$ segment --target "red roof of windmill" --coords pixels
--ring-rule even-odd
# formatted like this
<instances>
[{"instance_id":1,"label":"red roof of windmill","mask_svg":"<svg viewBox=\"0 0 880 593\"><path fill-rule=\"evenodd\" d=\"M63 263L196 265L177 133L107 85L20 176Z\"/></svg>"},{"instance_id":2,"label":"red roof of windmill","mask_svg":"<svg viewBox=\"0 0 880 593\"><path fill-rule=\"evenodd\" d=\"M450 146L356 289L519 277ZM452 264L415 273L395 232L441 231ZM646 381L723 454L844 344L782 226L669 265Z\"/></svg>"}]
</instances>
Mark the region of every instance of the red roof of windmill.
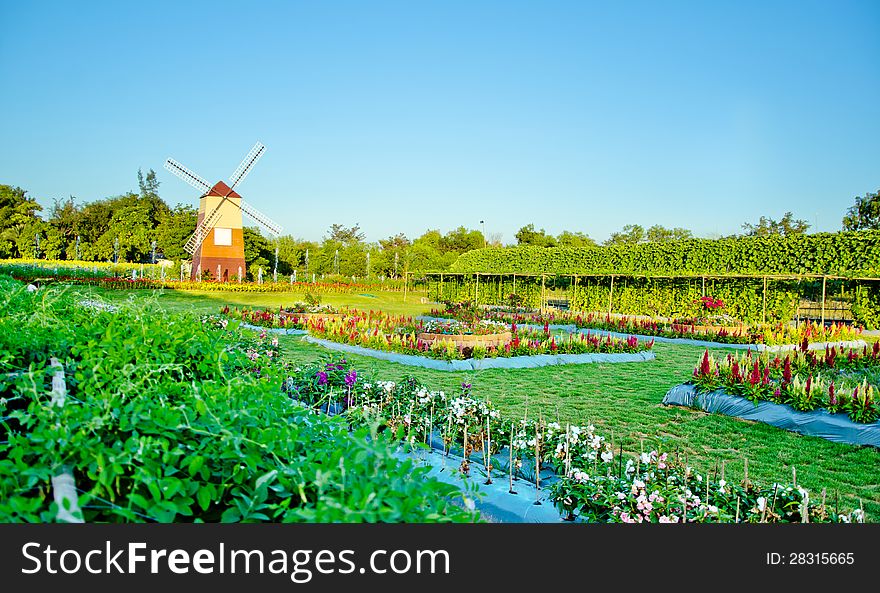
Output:
<instances>
[{"instance_id":1,"label":"red roof of windmill","mask_svg":"<svg viewBox=\"0 0 880 593\"><path fill-rule=\"evenodd\" d=\"M228 185L222 181L216 183L206 195L207 196L229 197L236 198L241 198L241 196L234 191L230 189Z\"/></svg>"}]
</instances>

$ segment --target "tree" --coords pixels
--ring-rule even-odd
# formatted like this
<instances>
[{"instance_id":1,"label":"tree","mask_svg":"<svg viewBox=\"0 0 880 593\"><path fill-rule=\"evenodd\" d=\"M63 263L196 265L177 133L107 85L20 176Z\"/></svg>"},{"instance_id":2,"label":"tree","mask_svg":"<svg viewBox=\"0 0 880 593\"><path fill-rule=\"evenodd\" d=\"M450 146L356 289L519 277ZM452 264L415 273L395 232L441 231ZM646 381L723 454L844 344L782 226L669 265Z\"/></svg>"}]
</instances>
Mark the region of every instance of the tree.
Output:
<instances>
[{"instance_id":1,"label":"tree","mask_svg":"<svg viewBox=\"0 0 880 593\"><path fill-rule=\"evenodd\" d=\"M539 231L535 230L534 224L531 223L518 230L515 236L519 245L529 245L543 247L552 247L556 245L556 239L552 236L547 234L543 228Z\"/></svg>"},{"instance_id":2,"label":"tree","mask_svg":"<svg viewBox=\"0 0 880 593\"><path fill-rule=\"evenodd\" d=\"M866 194L863 198L856 196L854 205L848 209L847 213L844 217L842 222L844 230L848 231L867 230L880 230L880 191Z\"/></svg>"},{"instance_id":3,"label":"tree","mask_svg":"<svg viewBox=\"0 0 880 593\"><path fill-rule=\"evenodd\" d=\"M693 238L692 231L678 227L671 229L666 228L660 225L654 225L647 230L646 237L648 242L667 242L678 241Z\"/></svg>"},{"instance_id":4,"label":"tree","mask_svg":"<svg viewBox=\"0 0 880 593\"><path fill-rule=\"evenodd\" d=\"M639 225L625 225L620 232L612 233L608 240L605 241L605 245L633 245L646 241L646 233L644 228Z\"/></svg>"},{"instance_id":5,"label":"tree","mask_svg":"<svg viewBox=\"0 0 880 593\"><path fill-rule=\"evenodd\" d=\"M33 247L27 249L23 252L19 250L19 244L33 243L34 235L39 230L33 226L42 221L37 214L43 208L33 199L26 196L27 192L21 188L7 185L0 185L0 258L33 257Z\"/></svg>"},{"instance_id":6,"label":"tree","mask_svg":"<svg viewBox=\"0 0 880 593\"><path fill-rule=\"evenodd\" d=\"M562 231L556 240L557 244L562 247L592 247L596 246L595 241L585 234L581 232Z\"/></svg>"},{"instance_id":7,"label":"tree","mask_svg":"<svg viewBox=\"0 0 880 593\"><path fill-rule=\"evenodd\" d=\"M786 212L782 219L778 221L767 217L762 216L757 224L744 223L742 226L746 236L762 237L776 235L787 236L799 234L803 234L809 229L810 225L804 220L794 220L792 212Z\"/></svg>"},{"instance_id":8,"label":"tree","mask_svg":"<svg viewBox=\"0 0 880 593\"><path fill-rule=\"evenodd\" d=\"M360 243L365 239L365 235L360 230L359 224L349 227L339 224L332 224L329 231L329 235L324 237L325 241L335 241L347 245L353 243Z\"/></svg>"},{"instance_id":9,"label":"tree","mask_svg":"<svg viewBox=\"0 0 880 593\"><path fill-rule=\"evenodd\" d=\"M186 260L191 257L184 249L185 243L195 230L197 224L198 212L196 208L192 206L179 204L174 208L163 214L156 229L157 252L159 250L164 258L176 261Z\"/></svg>"},{"instance_id":10,"label":"tree","mask_svg":"<svg viewBox=\"0 0 880 593\"><path fill-rule=\"evenodd\" d=\"M439 240L438 247L442 253L447 253L454 252L459 254L476 249L482 248L486 245L483 233L478 230L469 230L461 226L450 231Z\"/></svg>"},{"instance_id":11,"label":"tree","mask_svg":"<svg viewBox=\"0 0 880 593\"><path fill-rule=\"evenodd\" d=\"M272 271L270 262L274 259L274 249L266 238L260 233L258 228L254 227L243 227L244 255L247 269L246 274L249 278L256 280L258 276L258 267L262 268L264 276Z\"/></svg>"},{"instance_id":12,"label":"tree","mask_svg":"<svg viewBox=\"0 0 880 593\"><path fill-rule=\"evenodd\" d=\"M138 169L138 182L141 198L155 198L159 196L158 191L160 183L157 179L155 171L150 169L146 175L144 176L141 169Z\"/></svg>"}]
</instances>

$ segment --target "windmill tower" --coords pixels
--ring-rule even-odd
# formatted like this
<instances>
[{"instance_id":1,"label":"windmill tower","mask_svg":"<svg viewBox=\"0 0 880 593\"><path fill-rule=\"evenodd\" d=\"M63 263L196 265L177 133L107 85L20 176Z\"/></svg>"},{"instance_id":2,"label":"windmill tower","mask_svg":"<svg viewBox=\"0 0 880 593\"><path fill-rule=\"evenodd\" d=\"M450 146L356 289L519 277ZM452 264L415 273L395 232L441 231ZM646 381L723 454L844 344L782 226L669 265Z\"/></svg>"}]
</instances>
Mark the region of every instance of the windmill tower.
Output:
<instances>
[{"instance_id":1,"label":"windmill tower","mask_svg":"<svg viewBox=\"0 0 880 593\"><path fill-rule=\"evenodd\" d=\"M166 161L165 168L201 192L197 227L184 246L185 250L192 255L191 279L197 279L198 270L221 273L217 280L228 281L245 270L242 212L255 221L276 238L281 234L282 227L244 201L235 189L249 173L265 151L265 146L257 142L231 176L229 185L220 180L212 186L199 176L171 158Z\"/></svg>"}]
</instances>

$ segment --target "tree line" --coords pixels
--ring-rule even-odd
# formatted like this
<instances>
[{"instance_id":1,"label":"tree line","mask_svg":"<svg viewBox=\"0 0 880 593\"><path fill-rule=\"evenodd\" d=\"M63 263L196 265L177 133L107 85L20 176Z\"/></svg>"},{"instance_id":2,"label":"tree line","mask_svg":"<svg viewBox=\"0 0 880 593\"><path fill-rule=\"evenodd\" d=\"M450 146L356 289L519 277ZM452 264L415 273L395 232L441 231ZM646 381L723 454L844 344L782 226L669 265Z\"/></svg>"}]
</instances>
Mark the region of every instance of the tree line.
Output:
<instances>
[{"instance_id":1,"label":"tree line","mask_svg":"<svg viewBox=\"0 0 880 593\"><path fill-rule=\"evenodd\" d=\"M177 264L190 258L182 247L196 228L197 208L186 205L169 206L159 195L159 183L153 170L144 174L138 170L138 191L80 204L72 197L66 200L55 200L48 212L21 188L0 184L0 259L29 258L63 260L149 262L159 259L173 260ZM485 237L482 231L461 226L445 233L433 228L413 240L401 233L373 242L367 242L358 224L351 227L333 223L320 242L284 236L272 241L263 236L256 227L244 227L245 258L249 273L259 267L270 273L276 266L279 274L299 273L356 277L399 277L405 272L446 270L463 253L488 246L503 246L497 236ZM612 245L678 241L694 237L689 229L631 224L612 234L603 244ZM544 247L597 247L597 242L581 231L565 231L555 236L529 223L515 233L516 244ZM855 199L842 220L843 230L880 229L880 195L879 191ZM805 234L811 225L788 212L779 220L762 216L757 222L742 224L743 235L753 236Z\"/></svg>"}]
</instances>

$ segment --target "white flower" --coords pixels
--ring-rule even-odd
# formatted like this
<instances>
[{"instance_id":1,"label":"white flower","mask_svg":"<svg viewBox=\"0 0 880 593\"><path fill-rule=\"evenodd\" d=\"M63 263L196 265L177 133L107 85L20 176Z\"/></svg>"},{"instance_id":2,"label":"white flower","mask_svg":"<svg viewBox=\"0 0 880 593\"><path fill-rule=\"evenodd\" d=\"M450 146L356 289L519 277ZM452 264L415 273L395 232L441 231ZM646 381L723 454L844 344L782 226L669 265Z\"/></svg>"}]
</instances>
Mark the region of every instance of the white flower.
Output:
<instances>
[{"instance_id":1,"label":"white flower","mask_svg":"<svg viewBox=\"0 0 880 593\"><path fill-rule=\"evenodd\" d=\"M717 514L718 512L718 507L714 505L709 505L708 508L708 512L712 514Z\"/></svg>"},{"instance_id":2,"label":"white flower","mask_svg":"<svg viewBox=\"0 0 880 593\"><path fill-rule=\"evenodd\" d=\"M648 453L641 453L640 458L640 462L643 464L648 464L650 461L650 457Z\"/></svg>"},{"instance_id":3,"label":"white flower","mask_svg":"<svg viewBox=\"0 0 880 593\"><path fill-rule=\"evenodd\" d=\"M601 454L601 458L603 462L607 463L611 462L613 458L613 454L611 452L607 451Z\"/></svg>"},{"instance_id":4,"label":"white flower","mask_svg":"<svg viewBox=\"0 0 880 593\"><path fill-rule=\"evenodd\" d=\"M718 481L719 491L719 492L723 492L727 484L726 480L722 479Z\"/></svg>"},{"instance_id":5,"label":"white flower","mask_svg":"<svg viewBox=\"0 0 880 593\"><path fill-rule=\"evenodd\" d=\"M760 512L764 511L766 507L767 499L764 497L759 497L757 500L757 507Z\"/></svg>"}]
</instances>

